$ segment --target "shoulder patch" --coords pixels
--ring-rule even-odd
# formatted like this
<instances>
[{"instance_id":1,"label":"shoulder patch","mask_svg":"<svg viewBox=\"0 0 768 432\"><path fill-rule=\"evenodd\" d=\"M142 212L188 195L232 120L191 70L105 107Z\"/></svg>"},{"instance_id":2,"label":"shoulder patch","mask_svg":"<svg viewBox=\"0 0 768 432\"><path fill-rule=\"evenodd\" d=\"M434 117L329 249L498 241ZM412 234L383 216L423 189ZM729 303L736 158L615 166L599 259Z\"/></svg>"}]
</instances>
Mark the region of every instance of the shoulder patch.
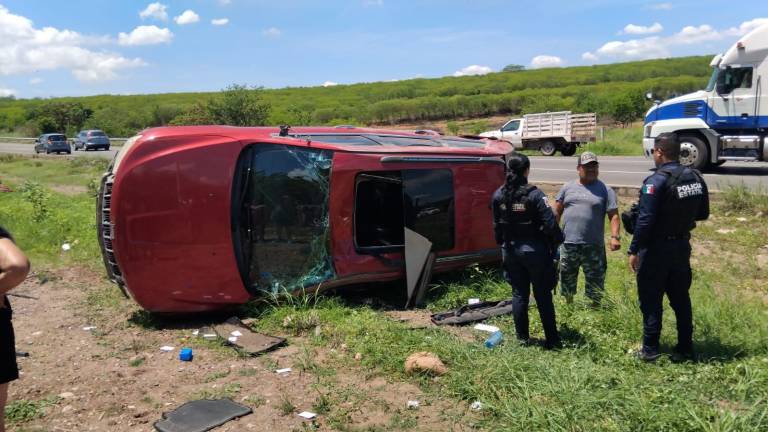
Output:
<instances>
[{"instance_id":1,"label":"shoulder patch","mask_svg":"<svg viewBox=\"0 0 768 432\"><path fill-rule=\"evenodd\" d=\"M655 185L651 183L648 183L643 186L643 193L649 195L653 195L655 191Z\"/></svg>"}]
</instances>

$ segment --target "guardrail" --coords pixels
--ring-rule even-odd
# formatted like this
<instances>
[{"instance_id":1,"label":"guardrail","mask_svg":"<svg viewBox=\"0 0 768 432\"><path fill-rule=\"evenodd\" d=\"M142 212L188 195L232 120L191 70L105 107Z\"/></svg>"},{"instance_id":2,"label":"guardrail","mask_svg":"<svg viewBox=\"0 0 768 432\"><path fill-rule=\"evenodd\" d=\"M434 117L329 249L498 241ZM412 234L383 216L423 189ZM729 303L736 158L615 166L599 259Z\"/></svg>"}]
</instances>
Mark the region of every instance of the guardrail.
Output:
<instances>
[{"instance_id":1,"label":"guardrail","mask_svg":"<svg viewBox=\"0 0 768 432\"><path fill-rule=\"evenodd\" d=\"M27 144L25 143L33 144L37 138L15 137L0 137L0 142L9 143L20 143ZM114 137L110 137L110 142L116 146L120 146L126 142L129 138ZM74 138L68 138L68 142L70 142L70 144L74 143Z\"/></svg>"}]
</instances>

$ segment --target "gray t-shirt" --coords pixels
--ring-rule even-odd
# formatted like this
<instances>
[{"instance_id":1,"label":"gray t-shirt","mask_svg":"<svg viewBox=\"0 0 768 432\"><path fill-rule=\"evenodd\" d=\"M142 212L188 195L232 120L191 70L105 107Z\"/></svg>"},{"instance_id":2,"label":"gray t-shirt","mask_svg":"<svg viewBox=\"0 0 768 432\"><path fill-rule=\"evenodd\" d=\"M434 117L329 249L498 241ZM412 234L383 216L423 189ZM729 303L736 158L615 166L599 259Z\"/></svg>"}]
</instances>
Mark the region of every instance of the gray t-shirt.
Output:
<instances>
[{"instance_id":1,"label":"gray t-shirt","mask_svg":"<svg viewBox=\"0 0 768 432\"><path fill-rule=\"evenodd\" d=\"M561 218L566 243L579 244L602 244L604 240L604 221L608 211L618 209L617 199L614 191L599 180L587 185L582 185L579 180L575 180L565 184L558 193L555 199L563 204L564 210Z\"/></svg>"}]
</instances>

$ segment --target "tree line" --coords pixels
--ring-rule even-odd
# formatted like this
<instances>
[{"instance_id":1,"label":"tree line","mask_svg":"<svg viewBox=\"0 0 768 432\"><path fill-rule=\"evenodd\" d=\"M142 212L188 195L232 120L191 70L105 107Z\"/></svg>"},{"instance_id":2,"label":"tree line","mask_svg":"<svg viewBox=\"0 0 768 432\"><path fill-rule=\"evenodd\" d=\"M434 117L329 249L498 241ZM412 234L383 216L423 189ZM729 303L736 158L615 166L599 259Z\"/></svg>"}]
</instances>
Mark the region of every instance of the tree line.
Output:
<instances>
[{"instance_id":1,"label":"tree line","mask_svg":"<svg viewBox=\"0 0 768 432\"><path fill-rule=\"evenodd\" d=\"M0 132L31 136L47 132L62 132L71 136L84 127L101 129L111 136L130 136L147 127L167 125L222 124L245 126L288 124L294 125L379 124L462 119L552 111L596 112L600 118L625 123L641 118L649 104L642 96L649 90L664 98L702 88L710 72L707 56L579 67L525 70L517 65L509 65L504 71L481 76L451 77L319 87L271 89L234 84L217 93L187 93L121 96L105 95L75 98L0 100Z\"/></svg>"}]
</instances>

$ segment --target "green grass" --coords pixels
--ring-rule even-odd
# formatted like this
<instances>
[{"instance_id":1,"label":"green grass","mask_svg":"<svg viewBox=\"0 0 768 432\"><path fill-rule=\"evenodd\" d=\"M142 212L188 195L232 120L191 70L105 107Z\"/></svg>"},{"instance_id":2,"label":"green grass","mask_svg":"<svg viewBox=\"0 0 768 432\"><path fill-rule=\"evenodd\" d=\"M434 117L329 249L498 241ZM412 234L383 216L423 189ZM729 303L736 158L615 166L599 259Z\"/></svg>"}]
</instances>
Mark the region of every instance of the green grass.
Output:
<instances>
[{"instance_id":1,"label":"green grass","mask_svg":"<svg viewBox=\"0 0 768 432\"><path fill-rule=\"evenodd\" d=\"M614 127L608 128L604 128L604 134L602 140L598 129L597 141L581 147L578 153L585 151L591 151L598 155L643 156L642 138L643 130L642 125L636 125L623 128L618 128Z\"/></svg>"},{"instance_id":2,"label":"green grass","mask_svg":"<svg viewBox=\"0 0 768 432\"><path fill-rule=\"evenodd\" d=\"M24 399L12 401L5 407L5 420L12 425L18 423L22 423L42 417L46 416L46 409L51 406L58 404L61 399L57 396L53 396L48 398L36 401L29 401Z\"/></svg>"}]
</instances>

